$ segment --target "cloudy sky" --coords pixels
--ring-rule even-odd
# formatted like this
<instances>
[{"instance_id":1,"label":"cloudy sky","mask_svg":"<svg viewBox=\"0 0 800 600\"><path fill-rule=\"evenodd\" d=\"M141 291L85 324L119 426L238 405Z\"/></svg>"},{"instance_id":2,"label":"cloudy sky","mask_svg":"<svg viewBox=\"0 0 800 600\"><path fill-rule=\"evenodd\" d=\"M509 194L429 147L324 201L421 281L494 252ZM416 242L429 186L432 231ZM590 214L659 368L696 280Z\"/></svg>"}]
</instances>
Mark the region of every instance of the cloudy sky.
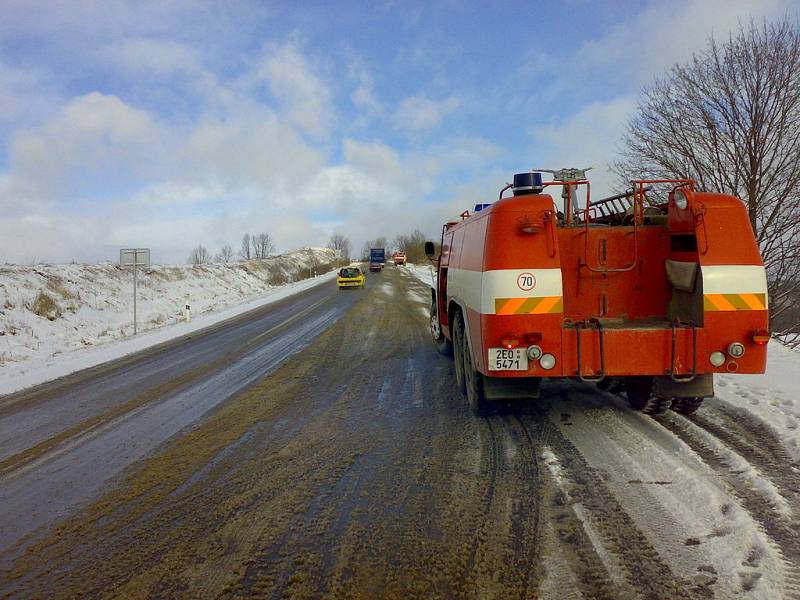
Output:
<instances>
[{"instance_id":1,"label":"cloudy sky","mask_svg":"<svg viewBox=\"0 0 800 600\"><path fill-rule=\"evenodd\" d=\"M724 37L742 21L798 15L798 0L726 0L495 2L380 2L275 2L163 0L0 0L0 262L114 260L120 247L151 246L155 261L184 263L191 247L201 242L215 252L227 241L236 247L244 231L271 233L280 251L325 243L332 232L342 232L359 248L365 239L421 229L434 236L444 219L479 201L490 201L513 173L535 167L592 166L593 195L608 192L614 179L605 172L642 86L704 45L709 35Z\"/></svg>"}]
</instances>

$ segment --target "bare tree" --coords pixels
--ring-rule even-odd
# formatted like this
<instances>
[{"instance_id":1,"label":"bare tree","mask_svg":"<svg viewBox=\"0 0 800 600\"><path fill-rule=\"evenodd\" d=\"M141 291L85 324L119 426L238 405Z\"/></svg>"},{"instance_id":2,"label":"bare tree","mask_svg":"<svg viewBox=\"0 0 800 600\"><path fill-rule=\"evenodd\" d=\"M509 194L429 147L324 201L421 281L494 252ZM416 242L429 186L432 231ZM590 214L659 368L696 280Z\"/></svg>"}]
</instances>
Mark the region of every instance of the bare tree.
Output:
<instances>
[{"instance_id":1,"label":"bare tree","mask_svg":"<svg viewBox=\"0 0 800 600\"><path fill-rule=\"evenodd\" d=\"M192 249L187 262L194 265L205 264L210 261L210 254L208 250L201 244Z\"/></svg>"},{"instance_id":2,"label":"bare tree","mask_svg":"<svg viewBox=\"0 0 800 600\"><path fill-rule=\"evenodd\" d=\"M270 235L266 233L261 233L259 236L260 244L262 252L262 257L266 258L275 253L276 247Z\"/></svg>"},{"instance_id":3,"label":"bare tree","mask_svg":"<svg viewBox=\"0 0 800 600\"><path fill-rule=\"evenodd\" d=\"M361 253L360 254L360 258L365 261L369 260L370 252L371 248L373 247L372 242L368 240L363 244Z\"/></svg>"},{"instance_id":4,"label":"bare tree","mask_svg":"<svg viewBox=\"0 0 800 600\"><path fill-rule=\"evenodd\" d=\"M254 259L263 259L268 257L276 249L269 234L263 232L251 237L251 244L253 252L252 254Z\"/></svg>"},{"instance_id":5,"label":"bare tree","mask_svg":"<svg viewBox=\"0 0 800 600\"><path fill-rule=\"evenodd\" d=\"M327 247L335 251L339 251L343 260L349 260L351 252L351 245L350 240L340 233L335 233L331 235Z\"/></svg>"},{"instance_id":6,"label":"bare tree","mask_svg":"<svg viewBox=\"0 0 800 600\"><path fill-rule=\"evenodd\" d=\"M370 250L373 248L382 248L387 249L388 243L386 237L382 236L374 240L369 240L364 243L361 254L363 260L368 260L370 256Z\"/></svg>"},{"instance_id":7,"label":"bare tree","mask_svg":"<svg viewBox=\"0 0 800 600\"><path fill-rule=\"evenodd\" d=\"M261 252L261 248L256 235L252 235L250 240L251 242L252 254L252 258L257 260L262 258Z\"/></svg>"},{"instance_id":8,"label":"bare tree","mask_svg":"<svg viewBox=\"0 0 800 600\"><path fill-rule=\"evenodd\" d=\"M711 38L706 48L686 64L674 66L669 73L646 89L624 136L622 158L613 166L616 173L626 181L638 176L694 178L701 189L737 195L746 203L751 223L760 247L768 275L772 329L786 338L800 330L800 130L800 29L786 18L773 24L742 26L722 44Z\"/></svg>"},{"instance_id":9,"label":"bare tree","mask_svg":"<svg viewBox=\"0 0 800 600\"><path fill-rule=\"evenodd\" d=\"M216 256L215 259L217 262L226 263L230 262L233 258L234 254L234 250L230 244L226 244L222 246L219 252Z\"/></svg>"},{"instance_id":10,"label":"bare tree","mask_svg":"<svg viewBox=\"0 0 800 600\"><path fill-rule=\"evenodd\" d=\"M249 233L245 233L242 238L240 252L239 251L240 257L244 260L250 260L252 255L251 254L251 237Z\"/></svg>"},{"instance_id":11,"label":"bare tree","mask_svg":"<svg viewBox=\"0 0 800 600\"><path fill-rule=\"evenodd\" d=\"M411 234L399 235L395 238L394 245L397 249L397 251L405 253L408 261L414 263L421 263L425 262L426 258L424 251L424 243L428 238L421 230L415 229Z\"/></svg>"}]
</instances>

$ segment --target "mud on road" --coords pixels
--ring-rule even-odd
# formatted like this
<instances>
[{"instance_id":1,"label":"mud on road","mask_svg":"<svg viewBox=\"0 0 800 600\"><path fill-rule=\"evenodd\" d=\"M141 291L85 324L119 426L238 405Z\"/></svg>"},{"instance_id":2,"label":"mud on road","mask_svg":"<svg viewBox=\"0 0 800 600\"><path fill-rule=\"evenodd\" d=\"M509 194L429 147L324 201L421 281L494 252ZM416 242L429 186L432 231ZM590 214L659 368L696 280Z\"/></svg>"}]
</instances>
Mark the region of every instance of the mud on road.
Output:
<instances>
[{"instance_id":1,"label":"mud on road","mask_svg":"<svg viewBox=\"0 0 800 600\"><path fill-rule=\"evenodd\" d=\"M426 335L427 289L398 269L389 269L369 279L367 290L340 292L364 295L338 322L270 375L215 409L199 426L173 438L155 454L131 466L117 485L55 527L35 533L21 557L5 552L9 568L0 574L0 591L12 597L512 598L624 598L799 597L797 527L800 509L797 465L784 464L776 438L757 422L743 423L724 402L711 403L690 420L673 414L658 421L627 410L619 399L579 384L548 385L533 415L503 407L485 419L471 416L453 386L452 362L436 354Z\"/></svg>"}]
</instances>

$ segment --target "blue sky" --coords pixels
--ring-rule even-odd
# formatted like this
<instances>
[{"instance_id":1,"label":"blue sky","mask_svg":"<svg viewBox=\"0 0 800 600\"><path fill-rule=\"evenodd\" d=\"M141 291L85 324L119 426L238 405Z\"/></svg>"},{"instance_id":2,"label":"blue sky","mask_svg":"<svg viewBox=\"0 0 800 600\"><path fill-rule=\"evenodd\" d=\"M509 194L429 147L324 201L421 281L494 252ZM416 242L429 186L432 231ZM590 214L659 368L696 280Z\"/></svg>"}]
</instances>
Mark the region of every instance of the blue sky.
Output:
<instances>
[{"instance_id":1,"label":"blue sky","mask_svg":"<svg viewBox=\"0 0 800 600\"><path fill-rule=\"evenodd\" d=\"M593 193L601 195L614 187L605 165L614 159L625 122L633 113L640 88L705 45L708 35L723 37L741 21L799 14L796 0L712 0L497 3L443 2L305 3L82 0L48 2L4 0L0 3L0 262L114 260L120 246L151 246L156 261L183 262L191 247L201 242L215 252L226 241L236 248L243 232L269 232L280 250L325 243L333 230L346 234L358 249L365 239L422 229L434 237L444 219L479 201L490 201L513 173L535 167L592 166Z\"/></svg>"}]
</instances>

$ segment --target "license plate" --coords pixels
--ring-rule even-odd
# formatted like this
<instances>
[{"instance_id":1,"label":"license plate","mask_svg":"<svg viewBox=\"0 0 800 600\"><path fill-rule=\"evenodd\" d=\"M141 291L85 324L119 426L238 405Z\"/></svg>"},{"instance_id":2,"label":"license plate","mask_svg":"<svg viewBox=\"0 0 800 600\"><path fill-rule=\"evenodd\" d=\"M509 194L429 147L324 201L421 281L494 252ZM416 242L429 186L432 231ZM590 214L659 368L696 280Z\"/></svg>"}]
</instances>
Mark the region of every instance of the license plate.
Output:
<instances>
[{"instance_id":1,"label":"license plate","mask_svg":"<svg viewBox=\"0 0 800 600\"><path fill-rule=\"evenodd\" d=\"M512 349L498 348L488 348L488 369L491 371L507 371L528 370L528 358L525 349L519 348Z\"/></svg>"}]
</instances>

